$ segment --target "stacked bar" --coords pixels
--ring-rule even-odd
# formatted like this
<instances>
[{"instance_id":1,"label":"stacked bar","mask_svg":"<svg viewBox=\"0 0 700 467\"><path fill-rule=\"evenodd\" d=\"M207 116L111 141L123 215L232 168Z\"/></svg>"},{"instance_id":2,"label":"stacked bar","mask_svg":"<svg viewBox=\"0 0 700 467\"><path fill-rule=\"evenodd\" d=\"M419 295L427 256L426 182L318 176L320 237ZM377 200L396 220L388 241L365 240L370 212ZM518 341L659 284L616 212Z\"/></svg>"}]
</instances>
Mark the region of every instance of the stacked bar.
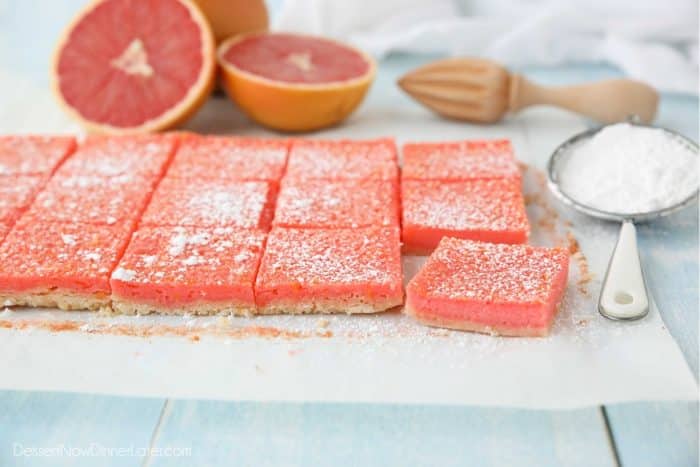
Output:
<instances>
[{"instance_id":1,"label":"stacked bar","mask_svg":"<svg viewBox=\"0 0 700 467\"><path fill-rule=\"evenodd\" d=\"M156 190L125 253L111 277L112 307L114 311L127 314L161 313L166 314L226 314L247 315L255 312L254 283L268 230L271 223L278 186L286 165L288 146L286 141L258 140L224 137L191 137L184 137L169 170Z\"/></svg>"},{"instance_id":2,"label":"stacked bar","mask_svg":"<svg viewBox=\"0 0 700 467\"><path fill-rule=\"evenodd\" d=\"M0 274L0 299L7 304L93 310L110 308L109 276L126 246L143 209L172 155L176 142L173 137L145 136L126 139L102 137L88 139L55 173L8 235L0 248L0 261L4 265Z\"/></svg>"},{"instance_id":3,"label":"stacked bar","mask_svg":"<svg viewBox=\"0 0 700 467\"><path fill-rule=\"evenodd\" d=\"M295 141L292 146L286 174L282 181L272 228L261 263L255 286L257 313L373 313L400 305L403 300L399 226L398 169L396 149L392 139L370 141Z\"/></svg>"},{"instance_id":4,"label":"stacked bar","mask_svg":"<svg viewBox=\"0 0 700 467\"><path fill-rule=\"evenodd\" d=\"M445 236L499 243L525 243L530 232L522 194L520 173L509 141L505 140L469 141L443 143L414 143L405 145L402 178L402 236L405 252L413 254L429 254Z\"/></svg>"},{"instance_id":5,"label":"stacked bar","mask_svg":"<svg viewBox=\"0 0 700 467\"><path fill-rule=\"evenodd\" d=\"M529 228L521 188L521 178L510 143L505 140L489 141L467 141L447 143L418 143L405 145L402 191L403 215L403 237L406 252L422 254L433 252L425 264L406 287L406 313L427 325L511 336L543 336L548 333L565 289L568 271L568 253L562 249L516 245L527 242Z\"/></svg>"}]
</instances>

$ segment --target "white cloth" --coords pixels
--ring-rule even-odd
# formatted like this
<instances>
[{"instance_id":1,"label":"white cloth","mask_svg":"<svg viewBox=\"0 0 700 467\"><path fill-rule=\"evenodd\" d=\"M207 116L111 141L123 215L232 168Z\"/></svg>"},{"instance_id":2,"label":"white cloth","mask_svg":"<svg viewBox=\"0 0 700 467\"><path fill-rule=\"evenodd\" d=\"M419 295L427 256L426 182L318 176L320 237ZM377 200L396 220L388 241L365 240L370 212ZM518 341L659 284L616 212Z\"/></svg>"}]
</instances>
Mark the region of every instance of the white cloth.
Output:
<instances>
[{"instance_id":1,"label":"white cloth","mask_svg":"<svg viewBox=\"0 0 700 467\"><path fill-rule=\"evenodd\" d=\"M285 0L275 20L274 29L324 35L350 42L378 57L394 51L489 57L510 66L533 64L548 65L577 62L605 62L615 65L628 75L646 82L664 91L698 94L698 0L490 0Z\"/></svg>"}]
</instances>

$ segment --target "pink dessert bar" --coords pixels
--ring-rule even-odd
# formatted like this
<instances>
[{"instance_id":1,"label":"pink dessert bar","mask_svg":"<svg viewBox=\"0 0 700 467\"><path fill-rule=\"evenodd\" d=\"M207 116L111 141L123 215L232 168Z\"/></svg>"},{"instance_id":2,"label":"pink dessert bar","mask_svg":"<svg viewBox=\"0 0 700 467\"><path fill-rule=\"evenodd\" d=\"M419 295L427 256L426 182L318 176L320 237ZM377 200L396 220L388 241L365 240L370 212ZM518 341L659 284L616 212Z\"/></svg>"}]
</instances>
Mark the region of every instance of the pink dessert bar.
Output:
<instances>
[{"instance_id":1,"label":"pink dessert bar","mask_svg":"<svg viewBox=\"0 0 700 467\"><path fill-rule=\"evenodd\" d=\"M58 307L69 310L89 310L108 309L110 302L109 276L125 248L131 234L130 227L32 221L22 218L12 229L0 247L0 303L10 306Z\"/></svg>"},{"instance_id":2,"label":"pink dessert bar","mask_svg":"<svg viewBox=\"0 0 700 467\"><path fill-rule=\"evenodd\" d=\"M509 336L544 336L548 334L566 287L569 262L569 254L565 249L477 242L452 238L444 238L419 272L407 285L405 312L427 325Z\"/></svg>"},{"instance_id":3,"label":"pink dessert bar","mask_svg":"<svg viewBox=\"0 0 700 467\"><path fill-rule=\"evenodd\" d=\"M173 134L160 135L99 136L90 136L67 161L60 169L61 175L95 175L105 177L110 177L124 175L138 175L150 178L160 178L176 147L178 137Z\"/></svg>"},{"instance_id":4,"label":"pink dessert bar","mask_svg":"<svg viewBox=\"0 0 700 467\"><path fill-rule=\"evenodd\" d=\"M230 227L205 228L193 227L143 227L134 233L128 248L111 278L112 304L114 311L127 314L146 314L150 313L175 314L227 314L246 315L255 312L254 285L255 277L262 253L265 235L262 231L238 229Z\"/></svg>"},{"instance_id":5,"label":"pink dessert bar","mask_svg":"<svg viewBox=\"0 0 700 467\"><path fill-rule=\"evenodd\" d=\"M54 136L20 135L0 136L0 175L31 174L40 175L50 175L75 148L76 143L74 137Z\"/></svg>"},{"instance_id":6,"label":"pink dessert bar","mask_svg":"<svg viewBox=\"0 0 700 467\"><path fill-rule=\"evenodd\" d=\"M409 143L403 146L403 159L402 176L404 180L430 180L459 181L486 178L520 178L520 172L516 162L510 140L468 140L467 141L440 143Z\"/></svg>"},{"instance_id":7,"label":"pink dessert bar","mask_svg":"<svg viewBox=\"0 0 700 467\"><path fill-rule=\"evenodd\" d=\"M39 194L27 212L28 217L41 221L50 221L101 224L114 224L124 222L135 222L141 213L153 190L153 180L139 176L127 174L111 177L106 177L91 175L72 175L56 174Z\"/></svg>"},{"instance_id":8,"label":"pink dessert bar","mask_svg":"<svg viewBox=\"0 0 700 467\"><path fill-rule=\"evenodd\" d=\"M168 177L194 179L258 180L277 182L281 179L286 165L289 142L285 140L244 138L238 137L208 136L206 137L188 137L183 139L176 153L168 173Z\"/></svg>"},{"instance_id":9,"label":"pink dessert bar","mask_svg":"<svg viewBox=\"0 0 700 467\"><path fill-rule=\"evenodd\" d=\"M156 190L150 203L141 221L141 225L173 225L208 227L223 227L228 226L255 229L269 229L274 211L274 202L276 195L276 189L271 183L259 181L195 180L177 179L166 176Z\"/></svg>"},{"instance_id":10,"label":"pink dessert bar","mask_svg":"<svg viewBox=\"0 0 700 467\"><path fill-rule=\"evenodd\" d=\"M300 229L274 228L270 233L257 278L255 289L258 314L288 313L374 313L400 305L403 300L399 231L397 227L330 230L326 229Z\"/></svg>"},{"instance_id":11,"label":"pink dessert bar","mask_svg":"<svg viewBox=\"0 0 700 467\"><path fill-rule=\"evenodd\" d=\"M397 180L398 176L398 165L395 145L392 139L361 140L360 141L344 140L331 141L323 140L296 140L292 143L286 177L296 179L318 179L333 180L356 179L370 179Z\"/></svg>"},{"instance_id":12,"label":"pink dessert bar","mask_svg":"<svg viewBox=\"0 0 700 467\"><path fill-rule=\"evenodd\" d=\"M273 225L284 227L319 228L349 228L379 226L398 226L399 209L398 190L396 184L390 181L368 179L362 180L329 181L321 180L284 180L277 203Z\"/></svg>"},{"instance_id":13,"label":"pink dessert bar","mask_svg":"<svg viewBox=\"0 0 700 467\"><path fill-rule=\"evenodd\" d=\"M402 235L405 253L422 254L430 253L444 236L500 243L526 243L529 233L529 226L519 180L507 179L482 179L462 182L420 181L407 180L402 183Z\"/></svg>"}]
</instances>

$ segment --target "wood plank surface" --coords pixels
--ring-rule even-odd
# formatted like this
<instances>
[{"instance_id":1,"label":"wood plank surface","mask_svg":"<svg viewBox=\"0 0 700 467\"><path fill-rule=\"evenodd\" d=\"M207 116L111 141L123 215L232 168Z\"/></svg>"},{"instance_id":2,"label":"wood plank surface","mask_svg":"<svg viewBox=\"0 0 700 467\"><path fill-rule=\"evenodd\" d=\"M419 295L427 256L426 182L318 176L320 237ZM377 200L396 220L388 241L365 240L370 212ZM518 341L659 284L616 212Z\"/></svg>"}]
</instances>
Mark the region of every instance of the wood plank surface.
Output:
<instances>
[{"instance_id":1,"label":"wood plank surface","mask_svg":"<svg viewBox=\"0 0 700 467\"><path fill-rule=\"evenodd\" d=\"M192 458L173 459L154 458L149 465L215 465L225 458L232 465L278 466L317 466L340 465L377 466L457 466L468 465L491 466L613 466L614 462L600 412L595 408L571 411L537 411L460 407L439 407L351 404L312 404L234 403L191 401L174 401L164 420L154 445L160 448L180 446L192 447Z\"/></svg>"},{"instance_id":2,"label":"wood plank surface","mask_svg":"<svg viewBox=\"0 0 700 467\"><path fill-rule=\"evenodd\" d=\"M0 466L83 466L126 467L139 466L146 460L153 433L161 414L165 401L161 399L146 399L62 393L0 391Z\"/></svg>"}]
</instances>

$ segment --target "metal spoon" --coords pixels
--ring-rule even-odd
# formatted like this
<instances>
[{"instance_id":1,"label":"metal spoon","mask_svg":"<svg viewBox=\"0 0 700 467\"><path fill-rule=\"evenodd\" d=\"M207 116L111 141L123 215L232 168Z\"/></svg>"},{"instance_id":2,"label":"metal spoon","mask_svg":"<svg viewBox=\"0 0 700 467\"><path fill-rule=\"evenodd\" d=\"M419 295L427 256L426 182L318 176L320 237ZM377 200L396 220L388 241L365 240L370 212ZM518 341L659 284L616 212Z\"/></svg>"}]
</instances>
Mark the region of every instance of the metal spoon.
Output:
<instances>
[{"instance_id":1,"label":"metal spoon","mask_svg":"<svg viewBox=\"0 0 700 467\"><path fill-rule=\"evenodd\" d=\"M583 132L567 140L556 149L550 158L547 167L548 185L553 194L565 204L580 212L595 218L623 222L603 283L598 303L599 312L607 318L615 320L635 320L643 317L649 312L649 298L637 246L636 230L633 222L646 222L671 214L697 201L699 193L697 189L689 196L680 202L652 211L629 214L603 211L587 205L571 197L560 188L560 170L564 162L574 155L573 147L589 139L605 127L601 127ZM696 143L677 133L667 129L638 124L632 120L633 125L663 130L697 155L698 147Z\"/></svg>"}]
</instances>

